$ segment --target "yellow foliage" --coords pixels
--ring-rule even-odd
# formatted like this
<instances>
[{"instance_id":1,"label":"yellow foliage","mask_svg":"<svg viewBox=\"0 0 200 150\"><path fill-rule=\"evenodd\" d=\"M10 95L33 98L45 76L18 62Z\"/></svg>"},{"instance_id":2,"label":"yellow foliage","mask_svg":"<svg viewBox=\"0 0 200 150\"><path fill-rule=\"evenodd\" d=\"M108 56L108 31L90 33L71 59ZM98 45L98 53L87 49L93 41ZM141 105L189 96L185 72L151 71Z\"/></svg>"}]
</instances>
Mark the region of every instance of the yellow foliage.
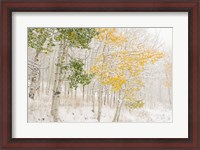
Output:
<instances>
[{"instance_id":1,"label":"yellow foliage","mask_svg":"<svg viewBox=\"0 0 200 150\"><path fill-rule=\"evenodd\" d=\"M123 85L127 85L127 82L132 84L131 89L129 84L129 90L127 90L127 95L131 95L129 94L140 90L143 85L142 79L135 79L136 76L138 78L144 69L145 65L149 62L154 63L156 62L164 56L164 52L146 50L146 51L139 52L126 50L121 50L123 51L119 51L111 52L107 55L102 54L97 57L94 66L91 67L90 72L95 74L96 75L98 80L104 85L109 85L111 86L113 91L117 92L121 89L122 89Z\"/></svg>"},{"instance_id":2,"label":"yellow foliage","mask_svg":"<svg viewBox=\"0 0 200 150\"><path fill-rule=\"evenodd\" d=\"M135 100L134 99L126 101L126 105L131 108L135 108L133 109L137 108L140 108L144 106L144 102L141 100Z\"/></svg>"},{"instance_id":3,"label":"yellow foliage","mask_svg":"<svg viewBox=\"0 0 200 150\"><path fill-rule=\"evenodd\" d=\"M105 42L106 46L107 45L111 44L118 47L122 45L122 44L126 42L126 37L122 34L117 32L116 28L96 28L96 30L99 34L96 37L96 39L100 41L101 42Z\"/></svg>"},{"instance_id":4,"label":"yellow foliage","mask_svg":"<svg viewBox=\"0 0 200 150\"><path fill-rule=\"evenodd\" d=\"M96 28L96 30L99 34L95 37L98 41L103 42L105 47L108 45L111 46L108 48L116 48L115 51L111 51L98 55L93 66L91 68L89 72L95 74L96 78L101 84L106 86L110 86L114 92L119 92L119 93L123 91L125 96L124 98L129 104L133 108L139 108L144 106L144 102L140 100L137 100L134 98L136 93L139 92L144 85L142 79L141 74L144 70L147 64L154 64L162 58L164 57L165 53L157 50L153 50L145 48L145 45L138 46L136 50L121 50L115 47L119 47L127 41L126 36L118 32L116 28ZM169 85L170 84L166 82Z\"/></svg>"}]
</instances>

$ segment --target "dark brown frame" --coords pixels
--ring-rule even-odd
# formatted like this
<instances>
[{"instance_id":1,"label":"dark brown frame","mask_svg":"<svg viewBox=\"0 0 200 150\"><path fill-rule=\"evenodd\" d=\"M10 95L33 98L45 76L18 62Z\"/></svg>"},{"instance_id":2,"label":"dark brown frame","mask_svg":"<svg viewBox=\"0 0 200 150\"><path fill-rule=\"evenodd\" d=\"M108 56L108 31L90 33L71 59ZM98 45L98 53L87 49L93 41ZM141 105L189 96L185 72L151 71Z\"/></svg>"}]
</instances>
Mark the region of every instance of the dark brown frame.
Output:
<instances>
[{"instance_id":1,"label":"dark brown frame","mask_svg":"<svg viewBox=\"0 0 200 150\"><path fill-rule=\"evenodd\" d=\"M1 2L1 40L0 62L1 62L0 75L1 88L0 92L0 122L1 120L0 129L0 136L1 142L0 149L23 149L21 148L30 149L46 149L50 148L59 149L110 149L148 149L152 150L159 149L173 149L194 150L200 149L200 106L198 90L199 91L199 56L199 47L198 43L199 39L199 8L199 0L122 0L83 0L59 0L6 0ZM82 139L78 138L74 139L66 138L53 139L27 138L12 138L12 87L12 12L57 12L87 12L85 11L93 12L101 11L116 12L171 12L188 12L189 16L189 63L189 95L188 99L189 105L189 137L181 139L177 138L172 138L162 139L156 138L152 139L144 138L140 139L136 138L122 138L118 139L110 138L97 139L99 138Z\"/></svg>"}]
</instances>

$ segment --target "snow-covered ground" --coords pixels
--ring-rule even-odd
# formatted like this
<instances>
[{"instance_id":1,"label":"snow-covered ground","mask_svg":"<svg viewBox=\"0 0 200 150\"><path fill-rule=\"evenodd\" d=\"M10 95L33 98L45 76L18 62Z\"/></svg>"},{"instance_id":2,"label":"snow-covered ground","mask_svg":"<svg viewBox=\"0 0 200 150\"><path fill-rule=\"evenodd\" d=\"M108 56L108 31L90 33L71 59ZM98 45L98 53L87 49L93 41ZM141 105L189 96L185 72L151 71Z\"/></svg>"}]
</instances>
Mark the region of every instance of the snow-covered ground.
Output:
<instances>
[{"instance_id":1,"label":"snow-covered ground","mask_svg":"<svg viewBox=\"0 0 200 150\"><path fill-rule=\"evenodd\" d=\"M66 123L71 122L78 122L76 123L85 122L98 122L97 119L97 104L96 104L94 113L92 110L92 102L88 102L85 100L83 101L79 99L80 97L79 98L75 100L76 99L67 98L63 96L62 100L60 103L59 112L59 116L62 122ZM148 109L145 107L143 108L128 110L124 108L122 109L120 117L119 122L128 122L126 123L132 122L136 123L143 122L172 122L172 110L166 108ZM28 122L31 123L42 122L44 123L53 122L53 119L50 112L51 106L51 94L47 95L44 95L34 100L29 99L28 102ZM115 112L115 108L110 108L109 106L103 105L102 109L101 122L112 122Z\"/></svg>"}]
</instances>

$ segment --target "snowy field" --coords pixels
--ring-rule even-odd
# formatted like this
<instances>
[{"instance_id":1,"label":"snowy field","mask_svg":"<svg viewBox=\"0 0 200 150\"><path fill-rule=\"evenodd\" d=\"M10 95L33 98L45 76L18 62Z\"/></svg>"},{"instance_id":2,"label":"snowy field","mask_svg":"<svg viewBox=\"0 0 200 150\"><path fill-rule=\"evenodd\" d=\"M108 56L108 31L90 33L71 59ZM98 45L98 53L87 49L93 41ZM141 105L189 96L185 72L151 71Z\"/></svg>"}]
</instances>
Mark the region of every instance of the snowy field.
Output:
<instances>
[{"instance_id":1,"label":"snowy field","mask_svg":"<svg viewBox=\"0 0 200 150\"><path fill-rule=\"evenodd\" d=\"M60 102L59 112L60 122L67 123L76 123L74 122L81 123L79 122L84 123L82 122L89 123L93 123L98 122L97 119L97 104L96 104L94 113L92 110L92 103L90 102L78 100L63 98L64 100ZM148 109L145 107L136 109L128 110L123 107L122 110L119 120L119 122L125 122L129 123L132 122L136 123L145 122L150 123L155 122L153 123L160 122L172 122L172 112L169 108L160 107L156 109ZM52 117L50 112L51 106L51 96L49 95L44 95L41 99L37 99L33 100L29 99L28 102L28 122L31 123L35 123L39 122L46 123L53 122L53 117ZM116 107L115 109L114 107L110 108L109 106L103 105L102 109L101 122L107 123L111 123L115 112Z\"/></svg>"}]
</instances>

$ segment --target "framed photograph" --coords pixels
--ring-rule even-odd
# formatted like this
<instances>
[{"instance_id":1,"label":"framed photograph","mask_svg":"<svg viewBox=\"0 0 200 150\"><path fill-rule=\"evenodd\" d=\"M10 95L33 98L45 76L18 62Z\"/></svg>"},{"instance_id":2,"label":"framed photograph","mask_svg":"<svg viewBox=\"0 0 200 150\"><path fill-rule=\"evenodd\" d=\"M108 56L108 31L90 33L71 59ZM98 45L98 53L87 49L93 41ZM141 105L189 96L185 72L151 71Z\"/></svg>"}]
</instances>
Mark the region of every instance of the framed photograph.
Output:
<instances>
[{"instance_id":1,"label":"framed photograph","mask_svg":"<svg viewBox=\"0 0 200 150\"><path fill-rule=\"evenodd\" d=\"M55 0L32 0L28 1L22 0L8 0L1 2L1 32L1 51L0 55L1 61L1 127L1 149L8 149L138 149L172 149L195 150L200 149L199 135L199 118L199 61L199 0L147 0L108 1L73 0Z\"/></svg>"}]
</instances>

